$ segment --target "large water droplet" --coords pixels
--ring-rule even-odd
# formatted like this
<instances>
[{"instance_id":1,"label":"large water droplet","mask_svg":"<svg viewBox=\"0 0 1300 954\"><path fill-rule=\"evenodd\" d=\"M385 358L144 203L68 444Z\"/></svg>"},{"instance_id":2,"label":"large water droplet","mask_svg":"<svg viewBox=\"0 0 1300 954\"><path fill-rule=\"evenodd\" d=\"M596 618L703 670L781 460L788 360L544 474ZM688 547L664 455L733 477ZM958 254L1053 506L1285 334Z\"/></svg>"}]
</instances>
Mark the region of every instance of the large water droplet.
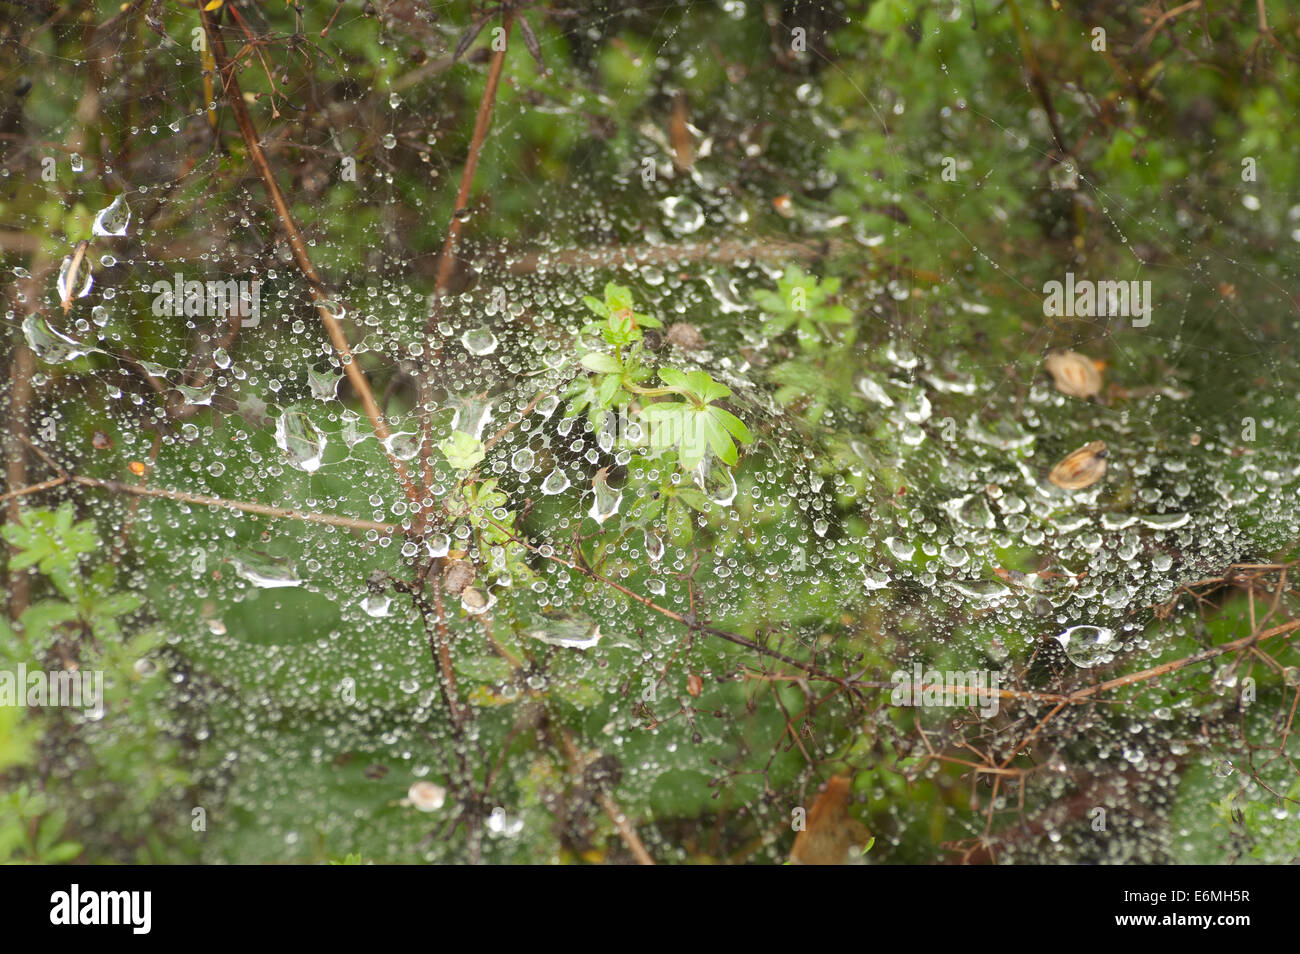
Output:
<instances>
[{"instance_id":1,"label":"large water droplet","mask_svg":"<svg viewBox=\"0 0 1300 954\"><path fill-rule=\"evenodd\" d=\"M490 328L483 326L465 331L461 337L461 342L468 352L475 355L489 355L496 351L499 343L497 338Z\"/></svg>"},{"instance_id":2,"label":"large water droplet","mask_svg":"<svg viewBox=\"0 0 1300 954\"><path fill-rule=\"evenodd\" d=\"M1114 658L1113 631L1107 628L1088 625L1080 625L1069 628L1056 637L1070 661L1080 668L1089 668L1109 662Z\"/></svg>"},{"instance_id":3,"label":"large water droplet","mask_svg":"<svg viewBox=\"0 0 1300 954\"><path fill-rule=\"evenodd\" d=\"M698 203L688 197L674 196L664 200L661 205L666 223L670 229L679 234L689 234L698 230L704 223L705 218L703 210Z\"/></svg>"},{"instance_id":4,"label":"large water droplet","mask_svg":"<svg viewBox=\"0 0 1300 954\"><path fill-rule=\"evenodd\" d=\"M93 234L97 236L112 237L125 235L131 219L131 212L123 194L114 199L112 203L97 214L92 226Z\"/></svg>"},{"instance_id":5,"label":"large water droplet","mask_svg":"<svg viewBox=\"0 0 1300 954\"><path fill-rule=\"evenodd\" d=\"M321 465L327 440L304 413L294 410L286 410L276 421L275 441L293 467L309 473L316 471Z\"/></svg>"},{"instance_id":6,"label":"large water droplet","mask_svg":"<svg viewBox=\"0 0 1300 954\"><path fill-rule=\"evenodd\" d=\"M67 362L96 350L54 330L43 318L35 314L30 314L23 320L22 329L29 347L41 360L53 364Z\"/></svg>"},{"instance_id":7,"label":"large water droplet","mask_svg":"<svg viewBox=\"0 0 1300 954\"><path fill-rule=\"evenodd\" d=\"M282 564L260 554L246 554L231 560L237 575L260 588L279 588L300 586L302 582L297 576L291 564Z\"/></svg>"},{"instance_id":8,"label":"large water droplet","mask_svg":"<svg viewBox=\"0 0 1300 954\"><path fill-rule=\"evenodd\" d=\"M90 270L88 261L83 258L77 267L77 275L71 274L74 257L70 255L64 258L61 264L56 283L57 290L61 300L67 301L73 298L82 298L89 294L93 284L93 277ZM79 287L71 287L79 278L81 279Z\"/></svg>"},{"instance_id":9,"label":"large water droplet","mask_svg":"<svg viewBox=\"0 0 1300 954\"><path fill-rule=\"evenodd\" d=\"M602 637L599 626L588 617L580 615L548 617L541 625L529 630L529 636L547 644L567 648L588 649L597 645Z\"/></svg>"},{"instance_id":10,"label":"large water droplet","mask_svg":"<svg viewBox=\"0 0 1300 954\"><path fill-rule=\"evenodd\" d=\"M570 481L561 469L555 468L544 480L541 485L541 492L548 495L554 495L562 492L570 486Z\"/></svg>"}]
</instances>

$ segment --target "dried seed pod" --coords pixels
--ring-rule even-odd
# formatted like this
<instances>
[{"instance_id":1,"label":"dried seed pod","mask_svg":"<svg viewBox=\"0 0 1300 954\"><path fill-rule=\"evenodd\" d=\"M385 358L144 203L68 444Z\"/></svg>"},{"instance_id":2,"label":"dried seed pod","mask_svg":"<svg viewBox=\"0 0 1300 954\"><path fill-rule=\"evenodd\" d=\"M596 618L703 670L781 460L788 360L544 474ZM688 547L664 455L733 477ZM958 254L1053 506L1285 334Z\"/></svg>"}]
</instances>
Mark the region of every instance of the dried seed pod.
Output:
<instances>
[{"instance_id":1,"label":"dried seed pod","mask_svg":"<svg viewBox=\"0 0 1300 954\"><path fill-rule=\"evenodd\" d=\"M797 834L790 860L790 864L815 865L842 865L850 861L850 851L855 848L862 850L872 839L867 828L848 813L852 793L850 779L837 775L828 781L825 790L818 795L807 814L806 827Z\"/></svg>"},{"instance_id":2,"label":"dried seed pod","mask_svg":"<svg viewBox=\"0 0 1300 954\"><path fill-rule=\"evenodd\" d=\"M666 334L666 341L684 350L700 350L707 347L707 342L696 326L685 322L678 322L669 327Z\"/></svg>"},{"instance_id":3,"label":"dried seed pod","mask_svg":"<svg viewBox=\"0 0 1300 954\"><path fill-rule=\"evenodd\" d=\"M443 573L443 584L446 591L453 596L458 596L473 582L475 575L473 565L467 561L457 560L449 560Z\"/></svg>"},{"instance_id":4,"label":"dried seed pod","mask_svg":"<svg viewBox=\"0 0 1300 954\"><path fill-rule=\"evenodd\" d=\"M1101 479L1106 472L1108 451L1103 441L1093 441L1066 456L1052 470L1049 475L1050 482L1063 489L1072 491L1087 488Z\"/></svg>"},{"instance_id":5,"label":"dried seed pod","mask_svg":"<svg viewBox=\"0 0 1300 954\"><path fill-rule=\"evenodd\" d=\"M1102 375L1093 361L1083 355L1073 351L1058 351L1049 355L1045 361L1044 365L1058 391L1068 396L1086 399L1093 397L1100 393L1102 386Z\"/></svg>"},{"instance_id":6,"label":"dried seed pod","mask_svg":"<svg viewBox=\"0 0 1300 954\"><path fill-rule=\"evenodd\" d=\"M417 781L410 786L407 797L411 805L422 812L431 812L440 809L446 801L446 791L443 787L428 781Z\"/></svg>"}]
</instances>

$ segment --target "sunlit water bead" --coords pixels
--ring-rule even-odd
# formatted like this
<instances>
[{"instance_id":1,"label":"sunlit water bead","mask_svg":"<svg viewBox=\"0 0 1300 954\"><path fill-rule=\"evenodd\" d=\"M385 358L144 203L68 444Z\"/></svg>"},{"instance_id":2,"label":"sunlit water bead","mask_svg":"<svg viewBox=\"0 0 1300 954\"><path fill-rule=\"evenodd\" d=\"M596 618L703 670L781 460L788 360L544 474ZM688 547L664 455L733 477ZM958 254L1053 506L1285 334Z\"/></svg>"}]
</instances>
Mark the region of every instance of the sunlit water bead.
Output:
<instances>
[{"instance_id":1,"label":"sunlit water bead","mask_svg":"<svg viewBox=\"0 0 1300 954\"><path fill-rule=\"evenodd\" d=\"M450 536L446 533L442 532L437 532L428 536L426 540L426 548L430 557L435 558L441 558L446 556L450 550L451 540Z\"/></svg>"},{"instance_id":2,"label":"sunlit water bead","mask_svg":"<svg viewBox=\"0 0 1300 954\"><path fill-rule=\"evenodd\" d=\"M693 233L703 226L705 219L704 211L699 204L689 197L673 196L660 203L666 225L677 234L682 235Z\"/></svg>"},{"instance_id":3,"label":"sunlit water bead","mask_svg":"<svg viewBox=\"0 0 1300 954\"><path fill-rule=\"evenodd\" d=\"M535 626L528 631L529 637L553 646L576 649L591 649L599 643L603 636L598 624L584 615L575 615L549 618L541 625Z\"/></svg>"},{"instance_id":4,"label":"sunlit water bead","mask_svg":"<svg viewBox=\"0 0 1300 954\"><path fill-rule=\"evenodd\" d=\"M422 812L432 812L442 808L446 801L446 789L431 782L422 780L413 783L408 791L407 799L411 806Z\"/></svg>"},{"instance_id":5,"label":"sunlit water bead","mask_svg":"<svg viewBox=\"0 0 1300 954\"><path fill-rule=\"evenodd\" d=\"M730 467L710 454L695 471L695 482L712 502L719 506L730 506L737 495L738 489Z\"/></svg>"},{"instance_id":6,"label":"sunlit water bead","mask_svg":"<svg viewBox=\"0 0 1300 954\"><path fill-rule=\"evenodd\" d=\"M299 411L288 409L282 413L276 421L275 438L276 443L292 466L307 473L314 473L321 465L327 441L323 434L319 431L306 415Z\"/></svg>"},{"instance_id":7,"label":"sunlit water bead","mask_svg":"<svg viewBox=\"0 0 1300 954\"><path fill-rule=\"evenodd\" d=\"M503 808L497 807L490 814L485 823L487 829L493 836L512 838L516 836L523 830L525 820L521 817L509 817Z\"/></svg>"},{"instance_id":8,"label":"sunlit water bead","mask_svg":"<svg viewBox=\"0 0 1300 954\"><path fill-rule=\"evenodd\" d=\"M98 212L92 224L93 235L104 237L118 237L126 234L131 218L131 211L123 194L114 199L108 206Z\"/></svg>"},{"instance_id":9,"label":"sunlit water bead","mask_svg":"<svg viewBox=\"0 0 1300 954\"><path fill-rule=\"evenodd\" d=\"M65 301L75 298L82 298L89 294L93 285L93 278L87 261L83 260L77 267L77 274L71 273L75 255L69 255L64 258L61 264L56 281L56 286L60 299ZM72 287L79 277L82 279L77 287Z\"/></svg>"},{"instance_id":10,"label":"sunlit water bead","mask_svg":"<svg viewBox=\"0 0 1300 954\"><path fill-rule=\"evenodd\" d=\"M564 492L570 485L570 481L566 474L558 468L554 468L543 481L540 487L542 493L548 495L554 495Z\"/></svg>"},{"instance_id":11,"label":"sunlit water bead","mask_svg":"<svg viewBox=\"0 0 1300 954\"><path fill-rule=\"evenodd\" d=\"M278 563L253 555L237 558L233 558L231 562L238 576L259 588L268 589L301 586L302 580L297 577L292 566Z\"/></svg>"},{"instance_id":12,"label":"sunlit water bead","mask_svg":"<svg viewBox=\"0 0 1300 954\"><path fill-rule=\"evenodd\" d=\"M525 447L516 451L511 458L511 467L517 472L522 475L527 474L531 471L535 463L535 455L531 449Z\"/></svg>"},{"instance_id":13,"label":"sunlit water bead","mask_svg":"<svg viewBox=\"0 0 1300 954\"><path fill-rule=\"evenodd\" d=\"M412 459L418 454L421 444L421 436L415 432L397 432L390 435L382 442L388 454L399 461L407 461Z\"/></svg>"},{"instance_id":14,"label":"sunlit water bead","mask_svg":"<svg viewBox=\"0 0 1300 954\"><path fill-rule=\"evenodd\" d=\"M392 599L386 594L380 594L370 593L362 600L360 605L362 610L369 616L375 618L384 618L389 616Z\"/></svg>"},{"instance_id":15,"label":"sunlit water bead","mask_svg":"<svg viewBox=\"0 0 1300 954\"><path fill-rule=\"evenodd\" d=\"M28 314L23 321L22 328L26 342L36 356L47 363L56 364L67 362L96 350L54 330L43 318L36 314Z\"/></svg>"},{"instance_id":16,"label":"sunlit water bead","mask_svg":"<svg viewBox=\"0 0 1300 954\"><path fill-rule=\"evenodd\" d=\"M598 524L602 524L612 517L618 512L623 496L621 491L612 488L602 479L593 480L592 503L586 514Z\"/></svg>"},{"instance_id":17,"label":"sunlit water bead","mask_svg":"<svg viewBox=\"0 0 1300 954\"><path fill-rule=\"evenodd\" d=\"M499 341L491 329L485 326L481 326L465 331L461 337L461 343L469 353L478 356L485 356L494 353L499 345Z\"/></svg>"},{"instance_id":18,"label":"sunlit water bead","mask_svg":"<svg viewBox=\"0 0 1300 954\"><path fill-rule=\"evenodd\" d=\"M1112 660L1117 647L1114 643L1114 631L1108 628L1089 625L1078 625L1070 628L1057 635L1056 639L1062 646L1068 659L1080 668L1090 668L1107 663Z\"/></svg>"}]
</instances>

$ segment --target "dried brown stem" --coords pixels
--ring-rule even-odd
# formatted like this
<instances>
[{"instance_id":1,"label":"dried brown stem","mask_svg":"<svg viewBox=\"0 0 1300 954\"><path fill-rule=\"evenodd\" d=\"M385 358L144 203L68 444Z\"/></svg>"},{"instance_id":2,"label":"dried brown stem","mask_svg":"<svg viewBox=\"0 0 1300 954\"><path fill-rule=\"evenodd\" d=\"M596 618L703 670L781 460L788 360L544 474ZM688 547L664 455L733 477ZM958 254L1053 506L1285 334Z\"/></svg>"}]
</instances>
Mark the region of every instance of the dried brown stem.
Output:
<instances>
[{"instance_id":1,"label":"dried brown stem","mask_svg":"<svg viewBox=\"0 0 1300 954\"><path fill-rule=\"evenodd\" d=\"M324 327L378 439L385 445L391 435L366 377L355 358L337 316L331 308L320 277L311 261L306 245L262 148L236 76L235 65L228 55L223 37L210 12L200 5L200 15L223 85L225 96L250 156L261 177L299 269L308 283L309 292ZM385 451L408 499L418 503L424 495L411 480L404 463Z\"/></svg>"},{"instance_id":2,"label":"dried brown stem","mask_svg":"<svg viewBox=\"0 0 1300 954\"><path fill-rule=\"evenodd\" d=\"M597 794L597 799L615 827L624 843L639 865L654 866L655 862L645 847L635 828L615 800L609 793L602 791ZM566 756L576 773L581 776L586 766L586 761L567 730L560 728L557 734L562 744Z\"/></svg>"},{"instance_id":3,"label":"dried brown stem","mask_svg":"<svg viewBox=\"0 0 1300 954\"><path fill-rule=\"evenodd\" d=\"M434 288L433 310L428 323L431 328L440 310L440 297L445 291L452 275L456 249L464 220L462 213L467 207L480 154L488 132L504 65L514 15L507 12L503 20L503 35L500 49L495 51L490 66L486 85L481 98L446 237L438 262ZM431 394L432 382L427 371L418 382L421 408L421 429L423 437L421 448L421 465L423 485L426 491L433 485L431 421Z\"/></svg>"},{"instance_id":4,"label":"dried brown stem","mask_svg":"<svg viewBox=\"0 0 1300 954\"><path fill-rule=\"evenodd\" d=\"M371 530L388 535L400 535L416 532L397 525L327 514L275 507L261 504L131 484L83 476L65 474L55 479L17 489L0 496L0 500L14 500L68 483L130 495L169 500L188 504L233 510L282 519L290 519L363 531Z\"/></svg>"}]
</instances>

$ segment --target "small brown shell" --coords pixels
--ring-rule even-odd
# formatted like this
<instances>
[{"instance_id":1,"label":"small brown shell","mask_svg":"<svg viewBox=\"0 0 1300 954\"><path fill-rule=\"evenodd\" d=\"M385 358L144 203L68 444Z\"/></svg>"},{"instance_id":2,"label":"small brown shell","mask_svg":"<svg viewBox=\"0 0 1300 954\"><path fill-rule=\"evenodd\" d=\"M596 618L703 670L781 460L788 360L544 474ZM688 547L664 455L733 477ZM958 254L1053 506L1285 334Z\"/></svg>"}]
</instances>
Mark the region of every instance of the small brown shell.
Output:
<instances>
[{"instance_id":1,"label":"small brown shell","mask_svg":"<svg viewBox=\"0 0 1300 954\"><path fill-rule=\"evenodd\" d=\"M443 580L444 587L448 593L454 596L459 596L474 579L475 574L473 565L467 561L457 560L449 560L444 571Z\"/></svg>"},{"instance_id":2,"label":"small brown shell","mask_svg":"<svg viewBox=\"0 0 1300 954\"><path fill-rule=\"evenodd\" d=\"M1050 354L1045 361L1044 365L1058 391L1068 396L1086 399L1099 395L1102 387L1102 376L1093 361L1081 354L1071 351L1058 351Z\"/></svg>"},{"instance_id":3,"label":"small brown shell","mask_svg":"<svg viewBox=\"0 0 1300 954\"><path fill-rule=\"evenodd\" d=\"M1066 456L1052 469L1049 475L1050 482L1060 488L1071 491L1087 488L1101 479L1106 472L1108 451L1103 441L1093 441Z\"/></svg>"}]
</instances>

